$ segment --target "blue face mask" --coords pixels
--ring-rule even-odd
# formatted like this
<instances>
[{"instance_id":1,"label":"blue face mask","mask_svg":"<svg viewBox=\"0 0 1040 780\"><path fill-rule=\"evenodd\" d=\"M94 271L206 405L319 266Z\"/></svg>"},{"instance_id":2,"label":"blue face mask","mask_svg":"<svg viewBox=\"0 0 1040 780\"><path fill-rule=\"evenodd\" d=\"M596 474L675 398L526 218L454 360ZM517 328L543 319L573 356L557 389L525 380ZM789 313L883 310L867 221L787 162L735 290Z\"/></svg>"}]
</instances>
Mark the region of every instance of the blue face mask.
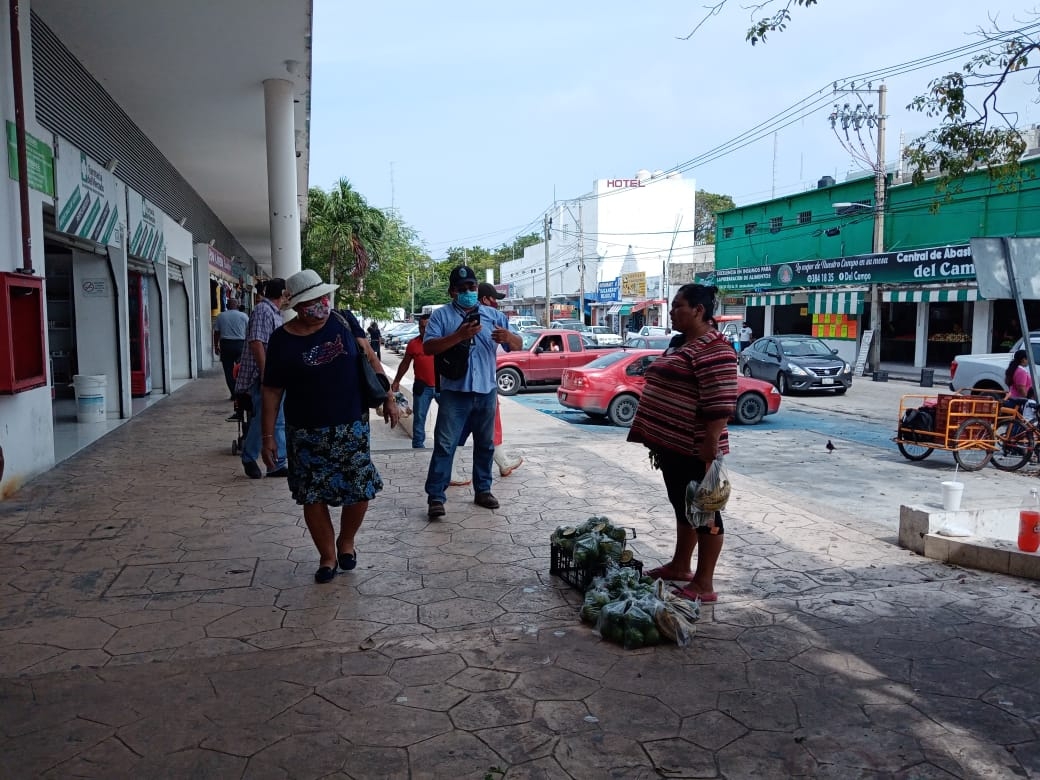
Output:
<instances>
[{"instance_id":1,"label":"blue face mask","mask_svg":"<svg viewBox=\"0 0 1040 780\"><path fill-rule=\"evenodd\" d=\"M457 297L457 301L459 305L465 308L471 308L477 305L478 301L478 296L476 291L466 291L464 292L460 292Z\"/></svg>"}]
</instances>

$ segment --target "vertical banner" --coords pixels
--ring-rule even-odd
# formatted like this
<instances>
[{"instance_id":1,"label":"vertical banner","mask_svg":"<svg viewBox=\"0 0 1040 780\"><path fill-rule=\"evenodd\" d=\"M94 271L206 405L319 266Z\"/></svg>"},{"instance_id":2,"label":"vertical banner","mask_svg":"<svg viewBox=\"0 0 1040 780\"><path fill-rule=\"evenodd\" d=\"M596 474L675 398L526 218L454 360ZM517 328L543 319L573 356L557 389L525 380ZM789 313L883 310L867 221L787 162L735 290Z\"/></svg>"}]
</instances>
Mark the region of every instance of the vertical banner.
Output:
<instances>
[{"instance_id":1,"label":"vertical banner","mask_svg":"<svg viewBox=\"0 0 1040 780\"><path fill-rule=\"evenodd\" d=\"M130 188L128 202L128 212L129 254L155 262L166 263L165 225L164 214L157 207L135 191Z\"/></svg>"},{"instance_id":2,"label":"vertical banner","mask_svg":"<svg viewBox=\"0 0 1040 780\"><path fill-rule=\"evenodd\" d=\"M26 133L26 149L29 187L53 198L55 194L54 177L54 158L50 145ZM8 156L8 167L9 177L13 180L19 180L17 152L17 138L15 124L9 121L6 123Z\"/></svg>"},{"instance_id":3,"label":"vertical banner","mask_svg":"<svg viewBox=\"0 0 1040 780\"><path fill-rule=\"evenodd\" d=\"M102 166L59 136L57 140L58 157L56 167L56 217L57 229L61 232L102 244L118 247L122 247L122 202L116 178Z\"/></svg>"}]
</instances>

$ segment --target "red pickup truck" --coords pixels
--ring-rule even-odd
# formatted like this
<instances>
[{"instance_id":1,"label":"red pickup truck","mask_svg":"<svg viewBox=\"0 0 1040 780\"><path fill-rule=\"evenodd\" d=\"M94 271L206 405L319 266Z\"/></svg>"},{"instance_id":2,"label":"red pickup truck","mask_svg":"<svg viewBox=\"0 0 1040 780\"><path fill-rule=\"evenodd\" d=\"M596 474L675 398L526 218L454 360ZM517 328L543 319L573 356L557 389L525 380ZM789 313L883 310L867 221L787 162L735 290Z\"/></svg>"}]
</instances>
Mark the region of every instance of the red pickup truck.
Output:
<instances>
[{"instance_id":1,"label":"red pickup truck","mask_svg":"<svg viewBox=\"0 0 1040 780\"><path fill-rule=\"evenodd\" d=\"M506 396L514 395L523 387L542 384L560 384L565 369L582 366L608 351L615 350L619 347L606 347L586 346L579 332L560 329L547 330L527 330L522 333L523 344L521 349L508 352L500 351L497 355L497 381L499 394Z\"/></svg>"}]
</instances>

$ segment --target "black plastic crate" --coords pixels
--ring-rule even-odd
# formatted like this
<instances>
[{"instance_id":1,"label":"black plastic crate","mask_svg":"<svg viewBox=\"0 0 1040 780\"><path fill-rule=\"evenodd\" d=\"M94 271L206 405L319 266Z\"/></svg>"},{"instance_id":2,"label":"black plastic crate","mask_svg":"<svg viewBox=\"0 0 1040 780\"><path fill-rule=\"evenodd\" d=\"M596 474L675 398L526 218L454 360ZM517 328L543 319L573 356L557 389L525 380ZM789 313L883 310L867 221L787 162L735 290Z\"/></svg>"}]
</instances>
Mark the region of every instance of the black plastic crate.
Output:
<instances>
[{"instance_id":1,"label":"black plastic crate","mask_svg":"<svg viewBox=\"0 0 1040 780\"><path fill-rule=\"evenodd\" d=\"M572 552L555 544L551 544L550 557L550 574L558 577L576 589L584 593L596 577L605 575L608 564L604 562L581 567L575 563ZM617 565L623 568L634 568L641 576L643 568L643 563L633 557L626 561L616 561Z\"/></svg>"}]
</instances>

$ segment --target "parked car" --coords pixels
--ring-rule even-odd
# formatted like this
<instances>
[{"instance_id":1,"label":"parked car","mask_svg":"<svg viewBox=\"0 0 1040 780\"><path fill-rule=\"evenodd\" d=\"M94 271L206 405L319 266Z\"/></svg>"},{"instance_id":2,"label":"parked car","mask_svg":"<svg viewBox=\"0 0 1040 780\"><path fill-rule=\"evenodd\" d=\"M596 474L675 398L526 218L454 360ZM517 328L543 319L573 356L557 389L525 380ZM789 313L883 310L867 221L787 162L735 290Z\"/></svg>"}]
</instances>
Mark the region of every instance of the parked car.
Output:
<instances>
[{"instance_id":1,"label":"parked car","mask_svg":"<svg viewBox=\"0 0 1040 780\"><path fill-rule=\"evenodd\" d=\"M950 389L956 391L968 389L979 390L997 390L1004 391L1008 389L1004 381L1004 375L1014 353L1018 350L1024 348L1024 340L1020 338L1008 352L960 355L954 358L950 366L951 378ZM1030 336L1034 363L1040 368L1040 331L1031 331Z\"/></svg>"},{"instance_id":2,"label":"parked car","mask_svg":"<svg viewBox=\"0 0 1040 780\"><path fill-rule=\"evenodd\" d=\"M561 386L557 390L557 397L561 405L583 411L592 418L607 418L616 426L631 427L645 383L645 368L661 355L659 350L627 350L605 354L582 367L564 370ZM738 397L733 421L740 424L757 424L767 415L774 414L780 409L781 397L777 389L770 383L738 375Z\"/></svg>"},{"instance_id":3,"label":"parked car","mask_svg":"<svg viewBox=\"0 0 1040 780\"><path fill-rule=\"evenodd\" d=\"M670 331L668 328L660 326L642 326L638 332L634 332L630 331L626 333L626 340L637 337L656 336L670 335Z\"/></svg>"},{"instance_id":4,"label":"parked car","mask_svg":"<svg viewBox=\"0 0 1040 780\"><path fill-rule=\"evenodd\" d=\"M590 326L587 332L597 345L602 346L619 346L623 343L621 337L606 326Z\"/></svg>"},{"instance_id":5,"label":"parked car","mask_svg":"<svg viewBox=\"0 0 1040 780\"><path fill-rule=\"evenodd\" d=\"M644 349L655 349L661 351L667 348L671 340L672 336L632 336L627 339L624 344L625 348Z\"/></svg>"},{"instance_id":6,"label":"parked car","mask_svg":"<svg viewBox=\"0 0 1040 780\"><path fill-rule=\"evenodd\" d=\"M570 319L561 319L559 320L554 320L550 325L550 329L563 329L581 332L583 332L587 330L589 326L578 320Z\"/></svg>"},{"instance_id":7,"label":"parked car","mask_svg":"<svg viewBox=\"0 0 1040 780\"><path fill-rule=\"evenodd\" d=\"M510 327L515 326L518 333L528 329L541 327L541 323L536 318L527 316L513 316L509 318Z\"/></svg>"},{"instance_id":8,"label":"parked car","mask_svg":"<svg viewBox=\"0 0 1040 780\"><path fill-rule=\"evenodd\" d=\"M385 345L396 352L402 353L410 340L418 335L419 329L418 325L414 324L407 328L397 330L385 341Z\"/></svg>"},{"instance_id":9,"label":"parked car","mask_svg":"<svg viewBox=\"0 0 1040 780\"><path fill-rule=\"evenodd\" d=\"M740 371L744 376L758 378L775 384L781 394L788 394L792 391L804 391L822 389L832 390L837 394L843 394L852 386L852 367L818 337L799 335L777 335L761 338L751 344L749 348L740 352L738 358Z\"/></svg>"},{"instance_id":10,"label":"parked car","mask_svg":"<svg viewBox=\"0 0 1040 780\"><path fill-rule=\"evenodd\" d=\"M617 349L608 347L598 348L584 341L585 334L569 330L548 329L539 331L527 330L522 335L522 346L520 350L500 351L496 357L498 392L505 396L515 395L522 387L542 384L559 383L564 371L568 368L584 365L602 354L604 349Z\"/></svg>"}]
</instances>

